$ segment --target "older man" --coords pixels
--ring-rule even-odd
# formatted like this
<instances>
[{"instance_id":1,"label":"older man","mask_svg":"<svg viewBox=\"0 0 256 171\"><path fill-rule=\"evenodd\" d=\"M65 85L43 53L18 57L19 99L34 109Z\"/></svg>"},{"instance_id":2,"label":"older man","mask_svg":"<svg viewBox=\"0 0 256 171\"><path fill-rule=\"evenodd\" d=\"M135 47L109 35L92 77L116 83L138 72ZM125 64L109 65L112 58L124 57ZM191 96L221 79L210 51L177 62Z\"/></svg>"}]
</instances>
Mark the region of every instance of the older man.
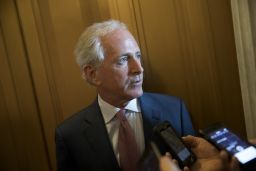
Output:
<instances>
[{"instance_id":1,"label":"older man","mask_svg":"<svg viewBox=\"0 0 256 171\"><path fill-rule=\"evenodd\" d=\"M97 23L87 28L80 38L75 51L77 62L81 69L83 75L87 82L96 88L97 96L94 102L59 125L56 129L56 149L58 170L116 171L120 170L127 171L132 171L136 170L136 163L144 151L146 145L153 137L152 129L154 125L167 119L181 136L194 133L189 115L183 103L179 98L164 95L149 93L143 93L142 85L143 81L143 68L141 64L141 51L136 41L125 25L118 21L110 20L101 23Z\"/></svg>"}]
</instances>

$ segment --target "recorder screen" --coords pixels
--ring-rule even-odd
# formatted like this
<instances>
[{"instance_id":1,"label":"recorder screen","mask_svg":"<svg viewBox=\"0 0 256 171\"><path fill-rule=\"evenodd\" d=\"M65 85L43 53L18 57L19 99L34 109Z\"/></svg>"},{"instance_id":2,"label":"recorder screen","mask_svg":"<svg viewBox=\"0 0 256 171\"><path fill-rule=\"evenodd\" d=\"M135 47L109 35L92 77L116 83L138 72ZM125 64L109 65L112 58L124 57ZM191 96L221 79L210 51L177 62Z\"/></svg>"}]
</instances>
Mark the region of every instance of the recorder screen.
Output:
<instances>
[{"instance_id":1,"label":"recorder screen","mask_svg":"<svg viewBox=\"0 0 256 171\"><path fill-rule=\"evenodd\" d=\"M228 151L233 155L243 164L244 164L256 158L256 148L247 143L242 140L237 136L231 132L226 128L221 128L209 134L209 138L215 142L216 144L222 148L226 149Z\"/></svg>"}]
</instances>

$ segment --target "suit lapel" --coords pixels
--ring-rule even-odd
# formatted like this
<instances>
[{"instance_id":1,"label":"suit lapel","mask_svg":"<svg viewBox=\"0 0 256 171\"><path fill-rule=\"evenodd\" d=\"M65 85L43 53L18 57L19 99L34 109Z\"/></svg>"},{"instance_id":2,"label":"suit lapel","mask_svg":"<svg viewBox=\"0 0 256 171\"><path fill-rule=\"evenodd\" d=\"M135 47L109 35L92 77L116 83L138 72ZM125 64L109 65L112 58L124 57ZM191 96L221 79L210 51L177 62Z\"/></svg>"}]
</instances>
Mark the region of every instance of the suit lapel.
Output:
<instances>
[{"instance_id":1,"label":"suit lapel","mask_svg":"<svg viewBox=\"0 0 256 171\"><path fill-rule=\"evenodd\" d=\"M97 156L97 161L93 161L91 162L96 162L97 165L101 165L104 169L108 170L109 169L115 170L119 170L119 166L114 153L113 148L108 136L107 130L105 126L104 120L97 102L97 99L91 106L88 111L85 119L84 120L83 130L87 140L88 140L90 147L94 154L94 156Z\"/></svg>"},{"instance_id":2,"label":"suit lapel","mask_svg":"<svg viewBox=\"0 0 256 171\"><path fill-rule=\"evenodd\" d=\"M147 146L150 140L154 137L153 134L153 128L156 124L160 122L161 116L161 112L160 110L153 107L154 105L151 104L147 102L147 98L146 100L145 96L141 96L139 99L142 114L143 122L144 133L145 141L145 145Z\"/></svg>"}]
</instances>

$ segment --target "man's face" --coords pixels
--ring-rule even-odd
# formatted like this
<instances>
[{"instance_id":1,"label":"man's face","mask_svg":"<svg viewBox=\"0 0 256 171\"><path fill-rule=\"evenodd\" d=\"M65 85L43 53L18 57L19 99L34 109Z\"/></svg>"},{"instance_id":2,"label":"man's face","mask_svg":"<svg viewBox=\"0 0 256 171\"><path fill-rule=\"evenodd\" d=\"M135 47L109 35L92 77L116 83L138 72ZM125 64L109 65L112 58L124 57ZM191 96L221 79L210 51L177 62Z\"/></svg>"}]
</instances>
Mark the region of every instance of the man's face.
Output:
<instances>
[{"instance_id":1,"label":"man's face","mask_svg":"<svg viewBox=\"0 0 256 171\"><path fill-rule=\"evenodd\" d=\"M141 65L141 53L136 41L130 33L126 30L122 29L118 29L108 34L102 38L102 44L104 48L105 58L102 63L100 67L96 70L96 76L99 82L97 86L98 92L103 99L109 103L115 106L122 106L130 100L137 97L141 96L143 92L142 88L143 78L143 68Z\"/></svg>"}]
</instances>

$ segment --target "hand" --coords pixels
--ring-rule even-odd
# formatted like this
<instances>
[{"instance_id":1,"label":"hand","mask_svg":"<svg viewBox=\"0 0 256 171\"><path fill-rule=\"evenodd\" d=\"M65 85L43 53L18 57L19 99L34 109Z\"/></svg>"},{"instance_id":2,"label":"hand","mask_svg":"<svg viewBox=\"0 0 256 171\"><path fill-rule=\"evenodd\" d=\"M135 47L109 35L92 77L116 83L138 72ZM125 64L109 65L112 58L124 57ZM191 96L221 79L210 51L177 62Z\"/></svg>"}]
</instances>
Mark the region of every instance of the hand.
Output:
<instances>
[{"instance_id":1,"label":"hand","mask_svg":"<svg viewBox=\"0 0 256 171\"><path fill-rule=\"evenodd\" d=\"M249 142L254 145L256 145L256 138L252 138L254 139L250 139Z\"/></svg>"},{"instance_id":2,"label":"hand","mask_svg":"<svg viewBox=\"0 0 256 171\"><path fill-rule=\"evenodd\" d=\"M186 168L185 170L200 171L236 171L240 170L237 161L233 156L230 161L229 158L228 154L224 151L219 152L216 148L203 138L196 137L190 136L186 136L188 137L183 137L184 142L188 145L195 154L197 156L197 160L192 166L190 169Z\"/></svg>"},{"instance_id":3,"label":"hand","mask_svg":"<svg viewBox=\"0 0 256 171\"><path fill-rule=\"evenodd\" d=\"M240 171L239 163L237 159L233 156L230 158L227 152L223 150L222 150L219 155L220 155L220 157L224 166L225 166L225 170L230 171Z\"/></svg>"},{"instance_id":4,"label":"hand","mask_svg":"<svg viewBox=\"0 0 256 171\"><path fill-rule=\"evenodd\" d=\"M162 156L159 161L159 166L161 171L181 171L179 168L177 164L177 161L176 163L174 159L173 161L170 155L164 155L166 156Z\"/></svg>"},{"instance_id":5,"label":"hand","mask_svg":"<svg viewBox=\"0 0 256 171\"><path fill-rule=\"evenodd\" d=\"M191 148L194 153L196 154L197 158L208 158L219 154L219 151L212 145L206 140L202 138L198 137L190 136L183 137L183 139L186 145Z\"/></svg>"}]
</instances>

